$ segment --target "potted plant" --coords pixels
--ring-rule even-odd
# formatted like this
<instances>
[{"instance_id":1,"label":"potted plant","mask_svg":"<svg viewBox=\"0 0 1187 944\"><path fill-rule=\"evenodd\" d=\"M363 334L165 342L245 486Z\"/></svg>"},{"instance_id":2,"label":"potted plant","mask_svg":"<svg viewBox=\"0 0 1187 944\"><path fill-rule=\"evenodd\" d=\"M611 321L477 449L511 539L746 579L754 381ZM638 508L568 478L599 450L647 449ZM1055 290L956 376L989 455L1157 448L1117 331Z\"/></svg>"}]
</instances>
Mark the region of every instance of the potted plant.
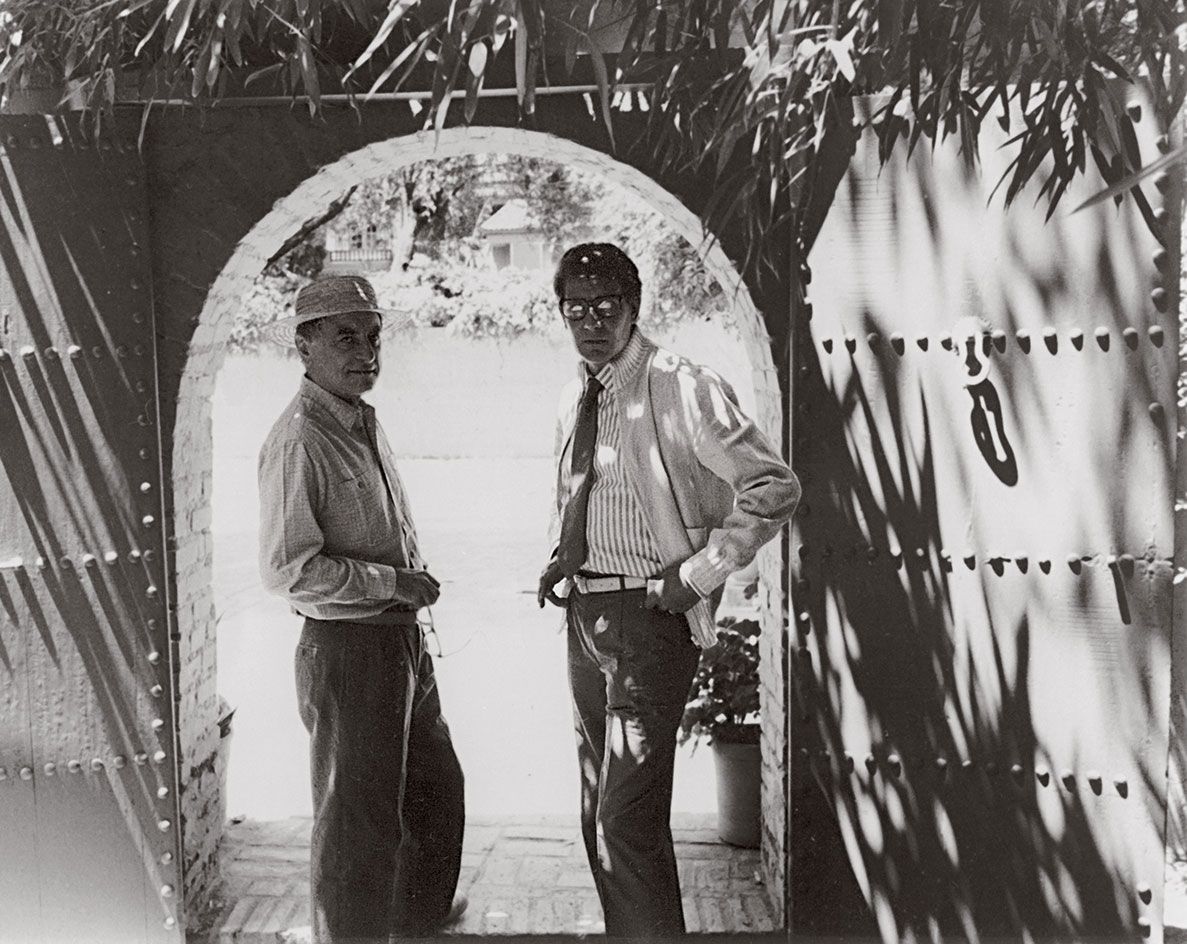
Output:
<instances>
[{"instance_id":1,"label":"potted plant","mask_svg":"<svg viewBox=\"0 0 1187 944\"><path fill-rule=\"evenodd\" d=\"M760 793L761 775L758 650L760 627L757 619L727 616L718 620L718 643L703 652L681 723L679 742L707 740L713 748L717 781L718 831L720 838L729 844L749 848L758 848L761 832Z\"/></svg>"}]
</instances>

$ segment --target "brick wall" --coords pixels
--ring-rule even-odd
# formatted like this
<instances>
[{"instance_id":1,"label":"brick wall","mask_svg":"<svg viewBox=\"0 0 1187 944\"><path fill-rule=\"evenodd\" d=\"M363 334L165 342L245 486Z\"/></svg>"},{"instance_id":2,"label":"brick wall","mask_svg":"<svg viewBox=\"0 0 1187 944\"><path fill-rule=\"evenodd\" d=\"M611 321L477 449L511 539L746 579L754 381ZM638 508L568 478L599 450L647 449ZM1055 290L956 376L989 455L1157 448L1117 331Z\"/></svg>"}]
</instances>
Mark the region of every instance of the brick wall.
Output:
<instances>
[{"instance_id":1,"label":"brick wall","mask_svg":"<svg viewBox=\"0 0 1187 944\"><path fill-rule=\"evenodd\" d=\"M166 499L171 525L171 571L179 632L182 801L188 914L193 918L211 891L223 818L219 787L219 707L216 687L215 618L211 588L210 491L211 479L211 392L239 298L284 239L353 184L419 160L471 153L514 153L550 159L602 175L635 192L696 245L704 235L694 208L709 195L692 180L655 180L648 175L647 154L627 154L622 162L605 155L604 131L579 97L550 101L540 114L543 134L513 129L515 115L510 103L483 103L486 125L434 133L418 131L405 104L365 107L362 119L346 108L315 121L289 109L231 109L208 114L167 110L150 121L147 150L153 234L154 279L161 358L162 424L172 489ZM764 871L778 911L783 909L785 758L782 567L778 542L764 551L760 563L763 609L763 749ZM780 387L766 325L747 292L738 292L736 305L754 370L758 422L778 443L783 429ZM726 250L739 248L727 233L705 253L708 268L728 290L739 282ZM785 318L786 307L766 303L775 325Z\"/></svg>"}]
</instances>

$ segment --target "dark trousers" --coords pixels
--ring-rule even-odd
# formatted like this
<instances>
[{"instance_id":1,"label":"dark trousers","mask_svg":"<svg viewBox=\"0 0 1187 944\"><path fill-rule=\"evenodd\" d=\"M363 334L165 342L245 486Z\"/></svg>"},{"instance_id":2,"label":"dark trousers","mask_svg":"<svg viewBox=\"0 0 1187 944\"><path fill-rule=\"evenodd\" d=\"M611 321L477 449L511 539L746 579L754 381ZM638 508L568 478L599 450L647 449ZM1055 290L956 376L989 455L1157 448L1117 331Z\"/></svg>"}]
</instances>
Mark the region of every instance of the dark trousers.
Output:
<instances>
[{"instance_id":1,"label":"dark trousers","mask_svg":"<svg viewBox=\"0 0 1187 944\"><path fill-rule=\"evenodd\" d=\"M603 911L607 935L649 937L680 934L685 928L670 822L676 734L700 654L691 640L687 618L644 608L645 590L571 596L567 613L569 671L582 784L582 833Z\"/></svg>"},{"instance_id":2,"label":"dark trousers","mask_svg":"<svg viewBox=\"0 0 1187 944\"><path fill-rule=\"evenodd\" d=\"M314 944L389 940L392 935L417 935L448 914L459 875L464 824L464 780L441 709L431 660L419 626L378 626L307 619L295 657L297 692L302 721L309 732L314 819L311 854L311 919Z\"/></svg>"}]
</instances>

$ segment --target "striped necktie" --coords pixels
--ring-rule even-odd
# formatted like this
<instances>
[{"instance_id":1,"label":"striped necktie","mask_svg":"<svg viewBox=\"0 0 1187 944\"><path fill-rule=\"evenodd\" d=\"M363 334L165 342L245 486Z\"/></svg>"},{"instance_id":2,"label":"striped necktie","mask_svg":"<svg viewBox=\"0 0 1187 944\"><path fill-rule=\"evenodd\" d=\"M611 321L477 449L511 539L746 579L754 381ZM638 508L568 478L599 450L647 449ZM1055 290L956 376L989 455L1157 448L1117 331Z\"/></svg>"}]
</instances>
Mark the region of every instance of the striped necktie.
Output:
<instances>
[{"instance_id":1,"label":"striped necktie","mask_svg":"<svg viewBox=\"0 0 1187 944\"><path fill-rule=\"evenodd\" d=\"M571 473L569 484L569 499L564 509L557 559L562 572L567 576L572 577L585 562L588 552L586 531L589 496L594 478L593 464L597 438L597 404L602 385L595 377L590 377L579 405L572 442Z\"/></svg>"}]
</instances>

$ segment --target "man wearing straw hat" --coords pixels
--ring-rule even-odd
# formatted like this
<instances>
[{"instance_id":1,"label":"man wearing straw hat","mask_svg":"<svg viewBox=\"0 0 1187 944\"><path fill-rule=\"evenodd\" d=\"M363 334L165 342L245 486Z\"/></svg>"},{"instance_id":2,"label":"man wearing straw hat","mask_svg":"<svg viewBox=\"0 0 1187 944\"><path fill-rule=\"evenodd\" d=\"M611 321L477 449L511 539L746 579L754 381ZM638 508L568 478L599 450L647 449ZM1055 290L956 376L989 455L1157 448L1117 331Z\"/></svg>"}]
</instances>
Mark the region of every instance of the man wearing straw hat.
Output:
<instances>
[{"instance_id":1,"label":"man wearing straw hat","mask_svg":"<svg viewBox=\"0 0 1187 944\"><path fill-rule=\"evenodd\" d=\"M458 918L466 905L463 896L455 900L464 824L463 777L442 712L433 669L416 612L438 599L439 585L421 559L407 498L390 448L370 406L360 398L376 384L380 366L380 332L384 315L368 280L354 275L318 278L298 292L295 317L288 319L305 371L298 393L273 426L259 456L261 571L266 588L286 599L305 620L294 663L301 718L309 733L314 814L311 855L311 917L314 942L387 941L392 936L426 934Z\"/></svg>"},{"instance_id":2,"label":"man wearing straw hat","mask_svg":"<svg viewBox=\"0 0 1187 944\"><path fill-rule=\"evenodd\" d=\"M636 266L619 247L601 242L574 246L561 257L553 280L559 307L581 360L576 376L561 394L557 444L559 461L550 558L539 580L538 601L567 606L568 664L582 788L581 819L585 847L604 913L606 935L650 938L683 933L685 926L670 821L676 734L698 661L699 648L715 644L714 608L728 574L745 567L791 516L801 493L797 479L767 439L739 409L730 386L710 370L657 347L637 330L642 288Z\"/></svg>"}]
</instances>

